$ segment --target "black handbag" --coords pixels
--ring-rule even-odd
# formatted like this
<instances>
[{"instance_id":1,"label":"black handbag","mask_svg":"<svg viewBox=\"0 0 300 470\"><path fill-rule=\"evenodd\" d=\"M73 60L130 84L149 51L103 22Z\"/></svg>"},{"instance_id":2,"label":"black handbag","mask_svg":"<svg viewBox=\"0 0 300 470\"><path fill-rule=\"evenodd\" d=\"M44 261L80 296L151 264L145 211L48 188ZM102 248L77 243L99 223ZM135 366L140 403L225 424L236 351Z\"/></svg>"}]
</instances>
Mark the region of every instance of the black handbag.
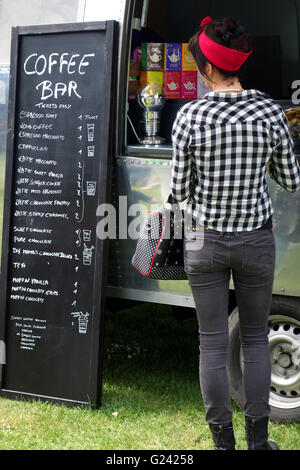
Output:
<instances>
[{"instance_id":1,"label":"black handbag","mask_svg":"<svg viewBox=\"0 0 300 470\"><path fill-rule=\"evenodd\" d=\"M171 208L163 208L157 211L148 211L141 230L135 252L132 258L132 266L142 275L146 278L164 280L186 280L187 276L184 270L183 252L184 216L184 211L180 209L179 205L170 195L166 203L171 204Z\"/></svg>"}]
</instances>

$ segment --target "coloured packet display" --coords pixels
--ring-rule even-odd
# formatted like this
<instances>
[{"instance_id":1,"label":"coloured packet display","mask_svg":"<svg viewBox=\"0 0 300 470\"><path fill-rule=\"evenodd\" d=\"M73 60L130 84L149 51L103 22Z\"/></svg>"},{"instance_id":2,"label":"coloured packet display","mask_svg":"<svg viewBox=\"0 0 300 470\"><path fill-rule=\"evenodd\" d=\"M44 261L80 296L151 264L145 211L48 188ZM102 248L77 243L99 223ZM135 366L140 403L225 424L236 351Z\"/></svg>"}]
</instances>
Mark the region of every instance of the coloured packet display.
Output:
<instances>
[{"instance_id":1,"label":"coloured packet display","mask_svg":"<svg viewBox=\"0 0 300 470\"><path fill-rule=\"evenodd\" d=\"M141 61L140 84L140 88L144 87L148 84L156 84L166 95L166 99L201 99L209 90L205 85L198 71L196 63L191 53L188 49L188 43L142 43L140 50L140 55L135 59Z\"/></svg>"},{"instance_id":2,"label":"coloured packet display","mask_svg":"<svg viewBox=\"0 0 300 470\"><path fill-rule=\"evenodd\" d=\"M182 71L181 74L181 98L184 99L197 99L197 72L195 71Z\"/></svg>"},{"instance_id":3,"label":"coloured packet display","mask_svg":"<svg viewBox=\"0 0 300 470\"><path fill-rule=\"evenodd\" d=\"M165 53L164 70L167 71L181 71L181 44L179 43L166 43L165 46Z\"/></svg>"},{"instance_id":4,"label":"coloured packet display","mask_svg":"<svg viewBox=\"0 0 300 470\"><path fill-rule=\"evenodd\" d=\"M165 94L167 99L180 99L181 97L181 72L179 71L167 71L165 72L164 73L164 88Z\"/></svg>"},{"instance_id":5,"label":"coloured packet display","mask_svg":"<svg viewBox=\"0 0 300 470\"><path fill-rule=\"evenodd\" d=\"M188 49L188 43L182 43L182 67L182 71L197 71L197 65L191 53Z\"/></svg>"},{"instance_id":6,"label":"coloured packet display","mask_svg":"<svg viewBox=\"0 0 300 470\"><path fill-rule=\"evenodd\" d=\"M155 85L158 89L160 93L163 91L164 77L164 73L159 71L141 71L140 74L140 87L143 88L147 86L148 85Z\"/></svg>"},{"instance_id":7,"label":"coloured packet display","mask_svg":"<svg viewBox=\"0 0 300 470\"><path fill-rule=\"evenodd\" d=\"M142 43L141 48L142 55L141 60L141 69L144 71L162 71L163 73L164 67L164 43Z\"/></svg>"}]
</instances>

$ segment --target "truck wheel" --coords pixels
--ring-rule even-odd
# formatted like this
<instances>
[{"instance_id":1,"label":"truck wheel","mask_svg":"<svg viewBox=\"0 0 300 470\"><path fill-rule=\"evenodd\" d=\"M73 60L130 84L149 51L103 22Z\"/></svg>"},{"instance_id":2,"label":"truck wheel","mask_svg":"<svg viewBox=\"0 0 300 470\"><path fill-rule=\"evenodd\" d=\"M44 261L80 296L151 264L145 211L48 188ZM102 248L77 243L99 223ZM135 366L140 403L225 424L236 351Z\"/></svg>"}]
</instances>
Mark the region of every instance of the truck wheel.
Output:
<instances>
[{"instance_id":1,"label":"truck wheel","mask_svg":"<svg viewBox=\"0 0 300 470\"><path fill-rule=\"evenodd\" d=\"M289 421L300 422L300 301L294 298L274 296L269 318L269 344L272 369L270 396L269 402L271 407L271 420L285 422ZM231 385L231 394L234 401L242 408L243 404L242 374L243 372L242 353L239 335L239 328L238 307L231 314L229 318L229 327L230 341L228 363L228 367Z\"/></svg>"}]
</instances>

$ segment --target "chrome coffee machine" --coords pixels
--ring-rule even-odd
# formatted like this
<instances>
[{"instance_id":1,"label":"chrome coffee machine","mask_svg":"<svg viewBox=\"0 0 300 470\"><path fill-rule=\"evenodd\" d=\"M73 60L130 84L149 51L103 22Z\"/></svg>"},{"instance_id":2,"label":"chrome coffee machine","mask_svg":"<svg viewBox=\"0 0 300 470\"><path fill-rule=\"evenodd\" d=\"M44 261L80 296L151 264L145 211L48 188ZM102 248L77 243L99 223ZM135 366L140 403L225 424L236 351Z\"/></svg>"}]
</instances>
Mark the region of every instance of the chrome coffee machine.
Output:
<instances>
[{"instance_id":1,"label":"chrome coffee machine","mask_svg":"<svg viewBox=\"0 0 300 470\"><path fill-rule=\"evenodd\" d=\"M144 112L144 132L145 136L141 141L142 144L147 145L159 145L165 143L165 138L158 136L160 128L160 118L161 112L166 102L166 98L162 91L160 86L155 84L148 84L137 96L139 105L143 108Z\"/></svg>"}]
</instances>

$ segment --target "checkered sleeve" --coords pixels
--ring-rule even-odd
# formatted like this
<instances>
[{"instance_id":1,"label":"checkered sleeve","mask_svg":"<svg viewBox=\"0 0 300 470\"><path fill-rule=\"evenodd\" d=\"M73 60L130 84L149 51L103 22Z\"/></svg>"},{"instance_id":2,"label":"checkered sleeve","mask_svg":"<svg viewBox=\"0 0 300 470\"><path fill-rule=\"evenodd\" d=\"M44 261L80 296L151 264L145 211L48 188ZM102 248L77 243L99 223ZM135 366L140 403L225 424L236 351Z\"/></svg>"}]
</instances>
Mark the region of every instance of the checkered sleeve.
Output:
<instances>
[{"instance_id":1,"label":"checkered sleeve","mask_svg":"<svg viewBox=\"0 0 300 470\"><path fill-rule=\"evenodd\" d=\"M294 146L290 133L287 119L284 113L281 113L279 126L276 126L276 133L278 138L278 142L274 149L274 151L269 163L270 173L271 178L274 180L287 191L292 193L300 189L300 167L293 150Z\"/></svg>"},{"instance_id":2,"label":"checkered sleeve","mask_svg":"<svg viewBox=\"0 0 300 470\"><path fill-rule=\"evenodd\" d=\"M188 198L191 192L193 185L193 153L189 147L190 141L190 125L184 113L180 109L173 124L172 133L172 139L173 153L171 169L171 195L178 201L182 201Z\"/></svg>"}]
</instances>

